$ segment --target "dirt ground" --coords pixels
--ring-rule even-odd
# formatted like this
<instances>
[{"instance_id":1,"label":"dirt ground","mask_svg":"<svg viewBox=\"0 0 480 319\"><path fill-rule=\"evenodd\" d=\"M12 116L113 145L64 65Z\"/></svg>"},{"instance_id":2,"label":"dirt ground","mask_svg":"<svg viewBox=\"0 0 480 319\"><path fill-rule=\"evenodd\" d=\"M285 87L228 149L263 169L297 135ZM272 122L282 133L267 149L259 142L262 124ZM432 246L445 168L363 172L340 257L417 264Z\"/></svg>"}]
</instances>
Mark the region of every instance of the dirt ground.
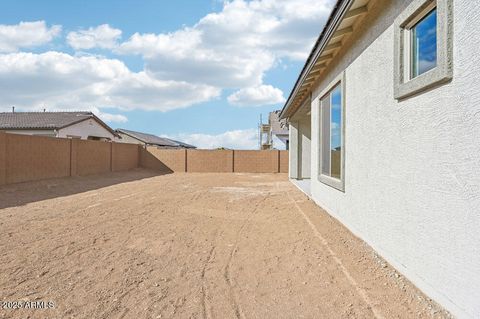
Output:
<instances>
[{"instance_id":1,"label":"dirt ground","mask_svg":"<svg viewBox=\"0 0 480 319\"><path fill-rule=\"evenodd\" d=\"M173 174L157 176L147 170L90 177L59 179L0 187L0 301L6 309L0 309L0 318L302 318L442 318L450 316L427 298L378 256L365 244L313 203L281 174ZM50 309L9 309L18 301L17 305L43 307L51 300Z\"/></svg>"}]
</instances>

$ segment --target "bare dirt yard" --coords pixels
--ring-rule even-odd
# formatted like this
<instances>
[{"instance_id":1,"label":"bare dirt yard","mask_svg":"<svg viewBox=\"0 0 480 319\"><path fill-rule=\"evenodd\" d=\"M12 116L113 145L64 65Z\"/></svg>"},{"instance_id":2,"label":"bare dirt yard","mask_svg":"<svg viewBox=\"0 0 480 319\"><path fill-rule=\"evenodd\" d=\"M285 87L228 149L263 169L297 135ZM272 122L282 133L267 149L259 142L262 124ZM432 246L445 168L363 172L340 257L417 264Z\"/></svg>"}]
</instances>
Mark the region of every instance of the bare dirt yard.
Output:
<instances>
[{"instance_id":1,"label":"bare dirt yard","mask_svg":"<svg viewBox=\"0 0 480 319\"><path fill-rule=\"evenodd\" d=\"M91 177L67 178L0 187L0 301L5 309L0 309L0 318L308 318L442 318L448 315L381 259L365 244L313 203L281 174L173 174L158 176L148 171L136 171ZM10 309L15 305L22 307L42 307L51 301L50 309Z\"/></svg>"}]
</instances>

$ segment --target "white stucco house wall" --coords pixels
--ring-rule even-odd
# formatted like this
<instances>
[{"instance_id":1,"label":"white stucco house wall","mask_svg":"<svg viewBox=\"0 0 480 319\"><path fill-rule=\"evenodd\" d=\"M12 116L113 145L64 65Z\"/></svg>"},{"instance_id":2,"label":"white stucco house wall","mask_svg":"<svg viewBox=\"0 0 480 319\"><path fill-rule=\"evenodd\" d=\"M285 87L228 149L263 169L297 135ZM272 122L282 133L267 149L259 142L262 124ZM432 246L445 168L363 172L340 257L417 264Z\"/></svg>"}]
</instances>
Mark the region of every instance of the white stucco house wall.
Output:
<instances>
[{"instance_id":1,"label":"white stucco house wall","mask_svg":"<svg viewBox=\"0 0 480 319\"><path fill-rule=\"evenodd\" d=\"M113 141L118 135L107 125L91 112L10 112L6 113L0 113L0 130L9 133L54 137L109 141Z\"/></svg>"},{"instance_id":2,"label":"white stucco house wall","mask_svg":"<svg viewBox=\"0 0 480 319\"><path fill-rule=\"evenodd\" d=\"M478 1L464 0L369 0L339 0L312 51L281 113L281 117L288 119L290 127L290 179L300 187L319 205L367 243L430 297L442 305L458 318L480 318L480 56L480 7Z\"/></svg>"}]
</instances>

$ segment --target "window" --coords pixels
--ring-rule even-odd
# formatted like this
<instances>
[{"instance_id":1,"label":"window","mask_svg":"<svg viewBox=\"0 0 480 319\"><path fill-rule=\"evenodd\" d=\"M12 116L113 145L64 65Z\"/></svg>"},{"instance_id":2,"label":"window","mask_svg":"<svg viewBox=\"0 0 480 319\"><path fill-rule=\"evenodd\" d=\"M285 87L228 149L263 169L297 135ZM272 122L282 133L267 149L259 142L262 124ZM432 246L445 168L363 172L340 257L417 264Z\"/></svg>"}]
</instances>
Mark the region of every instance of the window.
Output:
<instances>
[{"instance_id":1,"label":"window","mask_svg":"<svg viewBox=\"0 0 480 319\"><path fill-rule=\"evenodd\" d=\"M437 27L436 18L436 9L434 9L415 25L411 29L411 37L410 35L411 43L411 78L414 78L436 67L437 61L437 48L436 25Z\"/></svg>"},{"instance_id":2,"label":"window","mask_svg":"<svg viewBox=\"0 0 480 319\"><path fill-rule=\"evenodd\" d=\"M336 188L340 190L344 190L344 127L344 119L343 74L338 78L326 89L326 93L323 94L320 100L320 134L319 138L320 144L320 157L319 178L321 182Z\"/></svg>"},{"instance_id":3,"label":"window","mask_svg":"<svg viewBox=\"0 0 480 319\"><path fill-rule=\"evenodd\" d=\"M452 59L452 26L451 15L452 7L451 0L414 0L395 21L395 98L400 99L405 98L448 81L453 76Z\"/></svg>"}]
</instances>

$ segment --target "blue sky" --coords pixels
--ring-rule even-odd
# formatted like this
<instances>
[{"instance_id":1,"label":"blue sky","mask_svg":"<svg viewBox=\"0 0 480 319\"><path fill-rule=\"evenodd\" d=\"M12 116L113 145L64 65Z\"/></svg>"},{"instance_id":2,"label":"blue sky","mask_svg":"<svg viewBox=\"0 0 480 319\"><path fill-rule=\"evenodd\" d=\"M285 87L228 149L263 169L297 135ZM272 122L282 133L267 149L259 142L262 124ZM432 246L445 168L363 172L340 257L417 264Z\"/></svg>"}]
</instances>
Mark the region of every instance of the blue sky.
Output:
<instances>
[{"instance_id":1,"label":"blue sky","mask_svg":"<svg viewBox=\"0 0 480 319\"><path fill-rule=\"evenodd\" d=\"M437 42L436 32L437 26L437 18L436 9L430 13L414 27L414 31L415 55L414 59L417 70L413 71L415 76L422 74L432 69L436 66L437 54L437 48L436 50Z\"/></svg>"},{"instance_id":2,"label":"blue sky","mask_svg":"<svg viewBox=\"0 0 480 319\"><path fill-rule=\"evenodd\" d=\"M256 144L256 127L260 115L282 107L315 40L322 28L331 9L332 1L304 0L206 1L132 1L49 1L17 0L4 3L0 12L0 111L9 111L13 104L20 110L92 110L114 128L119 127L173 137L205 148L222 146L240 148L254 148Z\"/></svg>"}]
</instances>

